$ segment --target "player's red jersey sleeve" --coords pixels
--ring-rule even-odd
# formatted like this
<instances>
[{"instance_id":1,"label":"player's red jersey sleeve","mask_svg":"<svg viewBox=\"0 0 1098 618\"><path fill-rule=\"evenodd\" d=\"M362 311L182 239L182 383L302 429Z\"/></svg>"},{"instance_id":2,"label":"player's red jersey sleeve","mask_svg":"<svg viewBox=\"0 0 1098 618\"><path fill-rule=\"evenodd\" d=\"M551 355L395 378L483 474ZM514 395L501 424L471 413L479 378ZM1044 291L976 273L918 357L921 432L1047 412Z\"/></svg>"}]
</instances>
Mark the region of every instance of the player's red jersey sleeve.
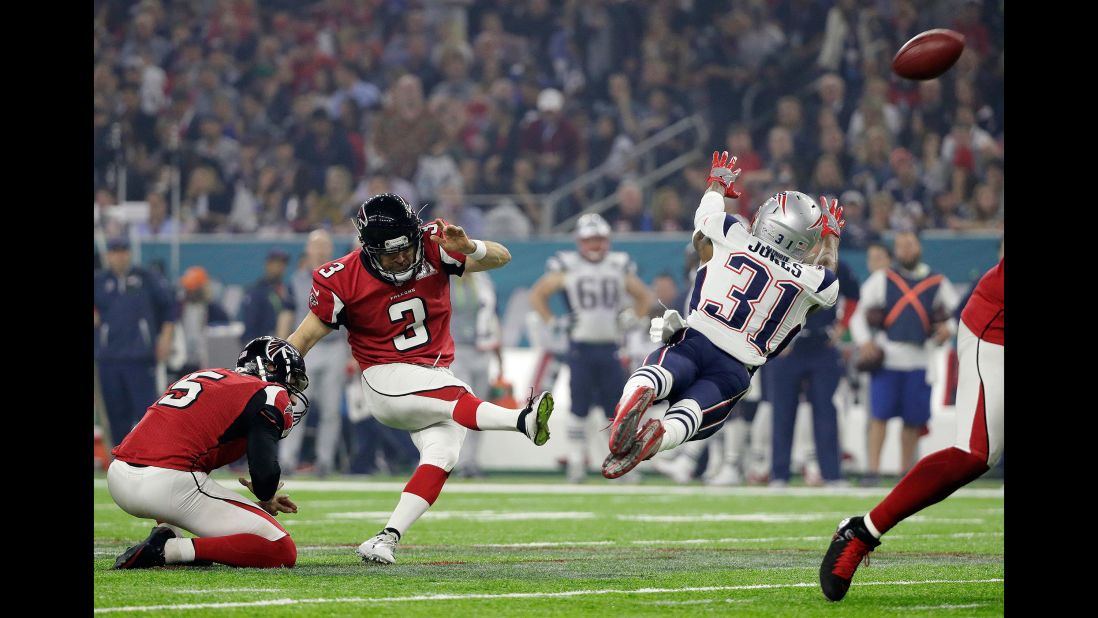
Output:
<instances>
[{"instance_id":1,"label":"player's red jersey sleeve","mask_svg":"<svg viewBox=\"0 0 1098 618\"><path fill-rule=\"evenodd\" d=\"M962 311L961 319L973 334L983 340L1000 345L1005 345L1004 315L1005 311L1004 282L1004 258L984 275L977 284L970 299Z\"/></svg>"},{"instance_id":2,"label":"player's red jersey sleeve","mask_svg":"<svg viewBox=\"0 0 1098 618\"><path fill-rule=\"evenodd\" d=\"M436 245L429 237L442 237L442 227L448 223L441 219L437 219L434 221L424 226L425 234L424 241L425 245L431 245L425 249L432 248L436 250L439 257L443 271L450 275L463 276L467 256L459 252L453 252L442 249L440 245Z\"/></svg>"},{"instance_id":3,"label":"player's red jersey sleeve","mask_svg":"<svg viewBox=\"0 0 1098 618\"><path fill-rule=\"evenodd\" d=\"M309 310L327 325L333 328L337 328L344 323L345 298L346 294L347 269L357 267L358 251L354 251L337 260L324 264L313 271L313 278L309 301Z\"/></svg>"}]
</instances>

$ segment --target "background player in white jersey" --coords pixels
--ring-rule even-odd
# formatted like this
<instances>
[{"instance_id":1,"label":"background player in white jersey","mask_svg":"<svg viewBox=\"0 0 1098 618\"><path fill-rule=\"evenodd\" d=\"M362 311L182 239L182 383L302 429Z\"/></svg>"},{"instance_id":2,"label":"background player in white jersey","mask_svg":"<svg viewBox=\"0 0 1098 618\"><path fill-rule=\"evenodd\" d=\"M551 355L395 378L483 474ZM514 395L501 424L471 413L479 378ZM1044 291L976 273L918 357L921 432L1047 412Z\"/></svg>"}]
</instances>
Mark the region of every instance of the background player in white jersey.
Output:
<instances>
[{"instance_id":1,"label":"background player in white jersey","mask_svg":"<svg viewBox=\"0 0 1098 618\"><path fill-rule=\"evenodd\" d=\"M633 299L632 315L638 320L646 318L650 297L647 287L636 275L636 266L627 253L610 250L610 225L598 214L590 213L579 217L576 230L577 251L561 251L548 259L545 274L533 286L530 293L530 304L546 325L558 320L566 320L569 343L567 358L570 375L571 409L568 430L569 451L567 473L569 481L580 482L586 477L585 458L587 438L587 417L592 406L601 406L609 421L626 378L619 353L623 332L619 316L626 307L627 295ZM550 296L564 289L569 315L556 318L549 307Z\"/></svg>"},{"instance_id":2,"label":"background player in white jersey","mask_svg":"<svg viewBox=\"0 0 1098 618\"><path fill-rule=\"evenodd\" d=\"M450 276L502 267L511 260L510 252L500 243L469 239L463 229L440 220L425 226L402 197L383 193L364 202L354 220L363 248L315 269L309 313L289 339L303 354L341 325L347 327L353 357L360 364L364 401L379 423L409 432L421 458L384 530L359 546L357 552L364 560L393 564L396 545L408 528L432 506L458 459L467 429L518 431L541 447L549 438L548 422L554 402L548 391L530 397L524 409L508 409L482 400L448 368L454 360L455 345L450 330Z\"/></svg>"},{"instance_id":3,"label":"background player in white jersey","mask_svg":"<svg viewBox=\"0 0 1098 618\"><path fill-rule=\"evenodd\" d=\"M818 205L805 194L792 191L775 194L758 209L750 231L725 210L724 197L737 198L735 158L714 151L708 187L695 214L694 242L701 260L691 297L689 314L685 322L677 311L668 310L662 319L653 319L652 334L668 344L649 355L647 362L630 376L617 407L609 442L610 453L603 465L603 475L610 479L620 477L657 452L672 449L689 440L703 440L718 431L738 399L747 392L753 372L787 345L801 328L810 310L835 305L839 286L835 272L839 236L844 222L836 200ZM651 419L641 426L640 420L653 402L667 399L671 404L663 419Z\"/></svg>"}]
</instances>

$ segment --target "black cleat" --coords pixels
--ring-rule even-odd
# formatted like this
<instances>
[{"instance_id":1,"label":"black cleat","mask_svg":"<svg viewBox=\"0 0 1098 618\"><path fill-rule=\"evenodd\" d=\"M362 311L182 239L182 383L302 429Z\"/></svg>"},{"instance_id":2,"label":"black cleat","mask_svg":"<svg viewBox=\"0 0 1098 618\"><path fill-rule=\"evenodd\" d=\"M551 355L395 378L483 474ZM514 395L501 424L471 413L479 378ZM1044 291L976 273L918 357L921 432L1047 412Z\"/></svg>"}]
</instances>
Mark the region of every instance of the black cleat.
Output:
<instances>
[{"instance_id":1,"label":"black cleat","mask_svg":"<svg viewBox=\"0 0 1098 618\"><path fill-rule=\"evenodd\" d=\"M157 567L165 565L164 547L168 539L176 538L175 532L166 526L158 526L153 528L149 536L142 542L128 549L116 559L113 569L133 569Z\"/></svg>"},{"instance_id":2,"label":"black cleat","mask_svg":"<svg viewBox=\"0 0 1098 618\"><path fill-rule=\"evenodd\" d=\"M820 567L820 581L822 592L829 601L838 601L843 599L849 588L854 574L863 558L868 562L868 554L881 544L880 540L874 538L865 525L863 516L849 517L841 521Z\"/></svg>"}]
</instances>

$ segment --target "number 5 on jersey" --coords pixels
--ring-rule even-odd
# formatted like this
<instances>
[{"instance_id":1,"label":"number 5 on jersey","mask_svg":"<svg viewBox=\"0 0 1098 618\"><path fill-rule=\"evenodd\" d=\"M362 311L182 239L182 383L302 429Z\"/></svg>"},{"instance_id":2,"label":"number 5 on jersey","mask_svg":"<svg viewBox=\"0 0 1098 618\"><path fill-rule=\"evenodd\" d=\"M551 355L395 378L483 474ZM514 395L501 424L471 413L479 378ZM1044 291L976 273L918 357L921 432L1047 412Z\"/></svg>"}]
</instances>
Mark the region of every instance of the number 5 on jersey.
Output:
<instances>
[{"instance_id":1,"label":"number 5 on jersey","mask_svg":"<svg viewBox=\"0 0 1098 618\"><path fill-rule=\"evenodd\" d=\"M425 306L421 298L414 297L389 306L388 312L391 323L396 324L403 324L407 322L409 312L411 316L411 323L406 325L405 332L393 338L393 344L398 351L407 351L427 344L430 340L430 335L425 323L427 315Z\"/></svg>"}]
</instances>

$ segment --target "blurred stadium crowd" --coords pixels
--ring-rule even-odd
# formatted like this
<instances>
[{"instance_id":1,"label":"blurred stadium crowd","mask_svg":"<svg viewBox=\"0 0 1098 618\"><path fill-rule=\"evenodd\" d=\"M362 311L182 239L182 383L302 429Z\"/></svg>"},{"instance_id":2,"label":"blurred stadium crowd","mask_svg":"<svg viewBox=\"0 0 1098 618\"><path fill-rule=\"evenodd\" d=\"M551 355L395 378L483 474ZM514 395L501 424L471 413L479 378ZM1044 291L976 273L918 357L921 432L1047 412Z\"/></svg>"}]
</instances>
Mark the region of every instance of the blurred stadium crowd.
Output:
<instances>
[{"instance_id":1,"label":"blurred stadium crowd","mask_svg":"<svg viewBox=\"0 0 1098 618\"><path fill-rule=\"evenodd\" d=\"M927 229L1002 230L1004 217L1003 6L996 0L534 0L508 3L501 0L191 0L95 1L94 164L96 211L109 237L132 231L139 238L217 232L281 235L326 228L335 233L351 233L350 214L369 195L391 190L416 203L430 203L424 218L442 216L465 226L474 237L516 238L547 230L602 198L612 196L606 216L616 231L687 231L714 147L738 154L746 196L738 202L745 216L770 193L787 189L842 196L848 224L843 246L863 247L886 231ZM933 27L949 27L967 36L966 50L954 68L937 81L911 82L890 74L891 57L911 36ZM104 214L124 201L148 202L148 213L130 229ZM694 116L705 130L661 135L644 157L635 156L640 145L676 122ZM576 185L549 211L545 196L594 168L602 169L593 182ZM694 162L655 182L647 174L684 153L696 153ZM179 229L170 211L179 202Z\"/></svg>"}]
</instances>

